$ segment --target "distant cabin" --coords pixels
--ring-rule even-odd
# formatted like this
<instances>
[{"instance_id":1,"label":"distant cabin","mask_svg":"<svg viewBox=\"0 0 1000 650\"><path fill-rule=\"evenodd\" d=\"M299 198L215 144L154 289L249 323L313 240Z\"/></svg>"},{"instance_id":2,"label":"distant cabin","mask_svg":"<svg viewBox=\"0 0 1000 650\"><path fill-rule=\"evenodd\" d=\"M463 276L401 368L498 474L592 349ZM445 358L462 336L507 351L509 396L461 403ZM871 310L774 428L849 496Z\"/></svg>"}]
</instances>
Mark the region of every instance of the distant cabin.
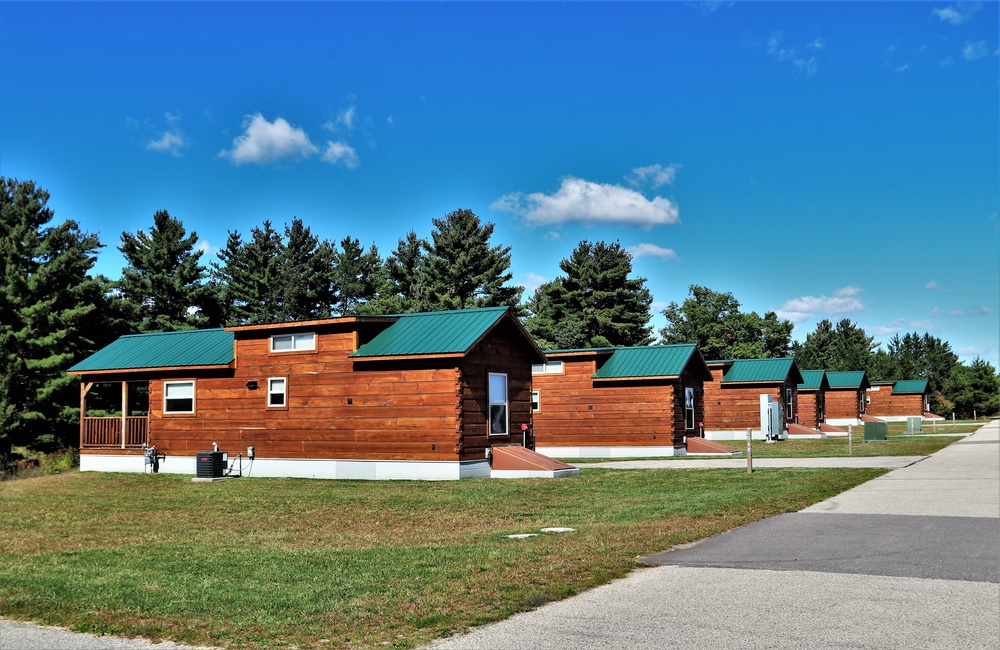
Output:
<instances>
[{"instance_id":1,"label":"distant cabin","mask_svg":"<svg viewBox=\"0 0 1000 650\"><path fill-rule=\"evenodd\" d=\"M704 415L703 406L704 382L711 380L711 375L696 345L682 344L623 348L599 348L546 351L547 362L536 364L532 370L532 394L536 450L546 455L565 458L681 455L685 453L685 437L700 435L699 428Z\"/></svg>"},{"instance_id":2,"label":"distant cabin","mask_svg":"<svg viewBox=\"0 0 1000 650\"><path fill-rule=\"evenodd\" d=\"M493 308L372 317L354 317L124 336L68 370L81 380L80 427L81 470L143 471L142 444L149 444L167 456L159 471L196 474L196 453L213 450L213 442L231 458L255 448L252 476L378 479L455 479L490 475L490 449L501 445L524 445L532 426L531 367L546 359L509 308ZM88 393L107 386L121 396L115 416L99 416L88 412Z\"/></svg>"},{"instance_id":3,"label":"distant cabin","mask_svg":"<svg viewBox=\"0 0 1000 650\"><path fill-rule=\"evenodd\" d=\"M825 422L825 394L829 387L829 383L824 370L801 370L803 381L798 386L797 424L812 429L818 429L820 425Z\"/></svg>"},{"instance_id":4,"label":"distant cabin","mask_svg":"<svg viewBox=\"0 0 1000 650\"><path fill-rule=\"evenodd\" d=\"M923 417L925 413L929 411L929 382L925 379L918 380L906 380L872 381L866 390L867 414L888 421L905 421L909 417Z\"/></svg>"},{"instance_id":5,"label":"distant cabin","mask_svg":"<svg viewBox=\"0 0 1000 650\"><path fill-rule=\"evenodd\" d=\"M706 362L714 380L705 384L705 405L704 436L711 440L729 440L746 439L746 429L751 429L753 438L761 439L766 435L761 432L760 395L769 395L773 402L781 403L785 423L794 422L798 406L798 385L804 381L793 358L730 360L710 360Z\"/></svg>"},{"instance_id":6,"label":"distant cabin","mask_svg":"<svg viewBox=\"0 0 1000 650\"><path fill-rule=\"evenodd\" d=\"M825 394L826 408L826 422L832 426L860 425L862 421L862 416L866 414L866 390L871 386L865 371L828 371L826 374L829 386Z\"/></svg>"}]
</instances>

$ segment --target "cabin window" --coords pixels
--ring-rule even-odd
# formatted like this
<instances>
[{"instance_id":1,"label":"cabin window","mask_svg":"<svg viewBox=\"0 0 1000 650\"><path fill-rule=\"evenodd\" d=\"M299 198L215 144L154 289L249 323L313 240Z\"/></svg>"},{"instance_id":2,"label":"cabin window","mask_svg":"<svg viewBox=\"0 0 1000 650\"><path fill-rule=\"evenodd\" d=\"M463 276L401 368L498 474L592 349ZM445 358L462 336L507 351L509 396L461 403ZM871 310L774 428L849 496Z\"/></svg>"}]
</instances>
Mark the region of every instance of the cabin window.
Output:
<instances>
[{"instance_id":1,"label":"cabin window","mask_svg":"<svg viewBox=\"0 0 1000 650\"><path fill-rule=\"evenodd\" d=\"M816 402L818 423L822 423L825 419L825 397L823 393L817 393L815 398Z\"/></svg>"},{"instance_id":2,"label":"cabin window","mask_svg":"<svg viewBox=\"0 0 1000 650\"><path fill-rule=\"evenodd\" d=\"M163 414L194 414L194 381L164 381L164 395Z\"/></svg>"},{"instance_id":3,"label":"cabin window","mask_svg":"<svg viewBox=\"0 0 1000 650\"><path fill-rule=\"evenodd\" d=\"M691 430L695 429L695 389L692 387L685 387L684 391L685 399L684 405L685 411L685 426L687 430Z\"/></svg>"},{"instance_id":4,"label":"cabin window","mask_svg":"<svg viewBox=\"0 0 1000 650\"><path fill-rule=\"evenodd\" d=\"M531 391L531 407L533 412L540 412L540 395L539 391Z\"/></svg>"},{"instance_id":5,"label":"cabin window","mask_svg":"<svg viewBox=\"0 0 1000 650\"><path fill-rule=\"evenodd\" d=\"M785 392L786 412L786 420L791 421L794 415L793 406L793 396L791 388L786 388Z\"/></svg>"},{"instance_id":6,"label":"cabin window","mask_svg":"<svg viewBox=\"0 0 1000 650\"><path fill-rule=\"evenodd\" d=\"M508 410L507 387L507 375L499 373L489 373L489 435L508 435Z\"/></svg>"},{"instance_id":7,"label":"cabin window","mask_svg":"<svg viewBox=\"0 0 1000 650\"><path fill-rule=\"evenodd\" d=\"M287 406L286 396L287 390L286 378L282 377L268 378L267 406L279 408Z\"/></svg>"},{"instance_id":8,"label":"cabin window","mask_svg":"<svg viewBox=\"0 0 1000 650\"><path fill-rule=\"evenodd\" d=\"M270 337L270 352L276 352L309 351L316 349L315 333L303 333L297 334L274 335Z\"/></svg>"},{"instance_id":9,"label":"cabin window","mask_svg":"<svg viewBox=\"0 0 1000 650\"><path fill-rule=\"evenodd\" d=\"M551 374L562 374L564 369L562 361L552 361L544 363L532 365L532 375Z\"/></svg>"}]
</instances>

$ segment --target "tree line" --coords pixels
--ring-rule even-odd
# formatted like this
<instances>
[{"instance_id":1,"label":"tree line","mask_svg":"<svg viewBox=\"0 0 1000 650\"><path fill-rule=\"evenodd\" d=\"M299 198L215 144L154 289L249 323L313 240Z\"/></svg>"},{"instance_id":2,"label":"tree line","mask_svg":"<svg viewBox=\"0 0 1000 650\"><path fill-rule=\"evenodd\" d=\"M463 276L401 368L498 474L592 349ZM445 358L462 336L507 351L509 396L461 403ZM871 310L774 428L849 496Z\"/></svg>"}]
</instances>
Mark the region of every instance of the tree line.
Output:
<instances>
[{"instance_id":1,"label":"tree line","mask_svg":"<svg viewBox=\"0 0 1000 650\"><path fill-rule=\"evenodd\" d=\"M337 317L503 306L513 307L542 349L649 345L653 343L697 343L706 359L763 358L794 355L802 368L867 370L872 379L928 378L935 393L935 412L968 416L1000 411L996 370L978 358L969 366L960 363L945 341L916 333L893 337L884 350L855 323L821 321L802 344L791 340L793 324L772 313L743 312L735 296L693 284L684 302L671 302L662 313L668 323L655 336L651 322L652 297L643 278L634 276L631 256L618 242L582 241L560 265L561 274L524 299L524 287L511 284L510 247L492 243L494 226L464 208L435 219L428 239L409 231L386 256L349 235L338 242L319 238L297 217L279 230L268 220L245 235L233 230L216 260L205 265L196 234L165 210L156 211L149 229L121 233L117 248L127 261L117 281L92 272L103 243L71 219L56 223L47 192L32 182L0 177L0 251L4 264L0 318L0 464L15 444L40 449L74 445L79 417L79 383L64 370L124 334Z\"/></svg>"}]
</instances>

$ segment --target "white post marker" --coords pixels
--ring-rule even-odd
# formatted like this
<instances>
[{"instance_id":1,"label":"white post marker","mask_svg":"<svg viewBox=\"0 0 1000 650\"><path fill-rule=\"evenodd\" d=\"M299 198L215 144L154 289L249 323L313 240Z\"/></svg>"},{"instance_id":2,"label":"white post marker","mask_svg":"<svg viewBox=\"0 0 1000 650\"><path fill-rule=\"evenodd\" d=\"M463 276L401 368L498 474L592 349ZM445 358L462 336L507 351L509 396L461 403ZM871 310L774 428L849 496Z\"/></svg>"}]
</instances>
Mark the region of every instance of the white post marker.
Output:
<instances>
[{"instance_id":1,"label":"white post marker","mask_svg":"<svg viewBox=\"0 0 1000 650\"><path fill-rule=\"evenodd\" d=\"M747 473L751 475L753 471L752 454L752 429L747 427Z\"/></svg>"},{"instance_id":2,"label":"white post marker","mask_svg":"<svg viewBox=\"0 0 1000 650\"><path fill-rule=\"evenodd\" d=\"M853 455L853 425L848 425L849 455Z\"/></svg>"}]
</instances>

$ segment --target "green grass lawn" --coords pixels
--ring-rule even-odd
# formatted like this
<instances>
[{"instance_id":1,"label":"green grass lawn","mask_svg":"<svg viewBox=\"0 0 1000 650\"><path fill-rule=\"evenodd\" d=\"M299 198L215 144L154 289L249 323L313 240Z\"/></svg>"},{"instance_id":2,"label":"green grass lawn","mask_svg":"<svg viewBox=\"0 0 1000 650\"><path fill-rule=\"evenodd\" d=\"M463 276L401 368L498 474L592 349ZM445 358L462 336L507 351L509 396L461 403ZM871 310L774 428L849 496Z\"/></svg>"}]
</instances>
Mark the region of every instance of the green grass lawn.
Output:
<instances>
[{"instance_id":1,"label":"green grass lawn","mask_svg":"<svg viewBox=\"0 0 1000 650\"><path fill-rule=\"evenodd\" d=\"M636 557L709 536L766 517L803 508L881 474L883 470L765 469L748 476L743 470L714 470L621 472L591 468L574 478L553 480L469 480L457 482L369 482L247 478L212 484L193 483L188 476L74 473L0 483L0 615L102 634L167 638L183 643L249 648L351 648L410 647L561 598L620 577L636 567ZM571 526L576 532L511 540L506 534L533 532L548 526Z\"/></svg>"}]
</instances>

